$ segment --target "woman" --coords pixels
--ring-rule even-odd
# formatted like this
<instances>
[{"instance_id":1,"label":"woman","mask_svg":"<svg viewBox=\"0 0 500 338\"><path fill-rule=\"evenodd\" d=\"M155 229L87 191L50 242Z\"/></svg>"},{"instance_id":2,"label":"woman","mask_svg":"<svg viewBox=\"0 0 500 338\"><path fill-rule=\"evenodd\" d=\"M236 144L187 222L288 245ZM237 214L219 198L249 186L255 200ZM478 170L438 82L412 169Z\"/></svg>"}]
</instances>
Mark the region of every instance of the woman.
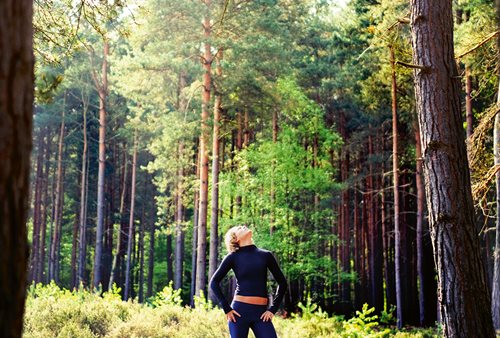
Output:
<instances>
[{"instance_id":1,"label":"woman","mask_svg":"<svg viewBox=\"0 0 500 338\"><path fill-rule=\"evenodd\" d=\"M218 299L227 317L231 338L247 338L250 327L257 338L276 338L277 335L271 320L278 309L287 288L287 282L272 253L256 247L252 238L252 231L245 226L237 226L230 229L225 236L226 247L229 253L223 260L219 267L210 280L210 286L213 292ZM231 306L223 295L219 285L231 268L235 272L237 285L234 297ZM267 268L271 271L279 286L274 296L272 305L268 308L267 285Z\"/></svg>"}]
</instances>

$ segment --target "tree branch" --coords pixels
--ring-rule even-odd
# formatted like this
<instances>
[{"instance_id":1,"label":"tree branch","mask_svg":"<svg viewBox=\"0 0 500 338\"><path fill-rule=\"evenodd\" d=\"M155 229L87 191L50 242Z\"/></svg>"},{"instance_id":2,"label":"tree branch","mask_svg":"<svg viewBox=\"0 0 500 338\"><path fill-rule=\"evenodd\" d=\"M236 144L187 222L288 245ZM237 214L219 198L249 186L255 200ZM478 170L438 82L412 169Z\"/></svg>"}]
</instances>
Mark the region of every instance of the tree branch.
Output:
<instances>
[{"instance_id":1,"label":"tree branch","mask_svg":"<svg viewBox=\"0 0 500 338\"><path fill-rule=\"evenodd\" d=\"M497 36L500 32L500 31L497 30L489 35L475 46L472 48L466 51L455 57L457 59L459 59L468 54L474 51L479 48L493 38Z\"/></svg>"},{"instance_id":2,"label":"tree branch","mask_svg":"<svg viewBox=\"0 0 500 338\"><path fill-rule=\"evenodd\" d=\"M399 61L399 60L395 62L395 64L404 66L409 68L420 69L423 71L427 71L431 69L430 68L426 66L417 65L408 63L401 61Z\"/></svg>"}]
</instances>

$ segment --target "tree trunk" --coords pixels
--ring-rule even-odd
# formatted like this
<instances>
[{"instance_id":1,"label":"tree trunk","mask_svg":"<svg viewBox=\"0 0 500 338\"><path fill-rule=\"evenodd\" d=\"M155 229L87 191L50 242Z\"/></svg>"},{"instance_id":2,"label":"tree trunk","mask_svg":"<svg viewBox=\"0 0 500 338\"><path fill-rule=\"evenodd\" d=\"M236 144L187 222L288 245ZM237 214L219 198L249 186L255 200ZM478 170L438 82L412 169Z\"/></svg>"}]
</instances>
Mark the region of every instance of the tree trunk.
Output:
<instances>
[{"instance_id":1,"label":"tree trunk","mask_svg":"<svg viewBox=\"0 0 500 338\"><path fill-rule=\"evenodd\" d=\"M360 276L360 278L356 279L354 283L354 308L358 310L362 302L361 297L361 275L362 277L361 268L362 267L361 260L361 254L362 256L361 247L361 228L359 220L359 202L358 191L359 186L355 185L353 192L353 220L354 242L354 269L356 273Z\"/></svg>"},{"instance_id":2,"label":"tree trunk","mask_svg":"<svg viewBox=\"0 0 500 338\"><path fill-rule=\"evenodd\" d=\"M423 326L425 322L425 311L424 292L425 288L423 266L423 225L425 208L424 210L424 184L422 175L423 173L421 145L420 133L418 123L415 123L414 127L416 147L416 177L417 199L417 230L416 228L417 236L417 272L419 284L419 321L421 326Z\"/></svg>"},{"instance_id":3,"label":"tree trunk","mask_svg":"<svg viewBox=\"0 0 500 338\"><path fill-rule=\"evenodd\" d=\"M243 148L244 148L248 147L250 139L249 119L249 115L248 110L245 110L244 117L244 123L243 142Z\"/></svg>"},{"instance_id":4,"label":"tree trunk","mask_svg":"<svg viewBox=\"0 0 500 338\"><path fill-rule=\"evenodd\" d=\"M61 121L58 145L58 157L57 164L56 185L54 203L55 203L54 210L54 216L53 222L54 224L50 251L49 268L49 280L54 280L59 285L59 276L58 272L59 268L59 253L60 239L62 235L62 218L63 190L63 181L62 164L64 141L65 120L65 102L63 105L61 117ZM64 94L64 101L66 101L66 94Z\"/></svg>"},{"instance_id":5,"label":"tree trunk","mask_svg":"<svg viewBox=\"0 0 500 338\"><path fill-rule=\"evenodd\" d=\"M41 235L42 237L40 243L40 260L38 270L38 281L40 282L43 280L48 283L48 274L45 270L45 264L47 256L45 243L47 234L47 222L49 206L49 184L50 166L52 151L51 153L52 141L52 136L50 131L47 127L46 145L45 150L45 159L44 161L45 165L43 177L44 177L43 188L44 195L43 200L42 224Z\"/></svg>"},{"instance_id":6,"label":"tree trunk","mask_svg":"<svg viewBox=\"0 0 500 338\"><path fill-rule=\"evenodd\" d=\"M144 299L144 235L145 231L144 222L144 204L143 204L140 221L139 244L139 281L138 286L139 284L138 299L139 303L143 303Z\"/></svg>"},{"instance_id":7,"label":"tree trunk","mask_svg":"<svg viewBox=\"0 0 500 338\"><path fill-rule=\"evenodd\" d=\"M272 173L271 180L270 199L271 203L270 210L270 235L272 236L275 230L275 192L275 172L276 162L273 158L272 165ZM275 109L273 112L272 127L272 137L273 143L277 143L278 139L279 126L278 121L278 113Z\"/></svg>"},{"instance_id":8,"label":"tree trunk","mask_svg":"<svg viewBox=\"0 0 500 338\"><path fill-rule=\"evenodd\" d=\"M22 336L24 307L25 303L27 270L29 252L26 223L29 209L29 184L30 156L32 148L32 130L34 75L33 69L34 61L33 52L32 9L33 1L21 0L5 0L0 2L0 120L0 151L2 162L0 169L0 234L0 337L15 338Z\"/></svg>"},{"instance_id":9,"label":"tree trunk","mask_svg":"<svg viewBox=\"0 0 500 338\"><path fill-rule=\"evenodd\" d=\"M124 229L123 225L124 221L124 211L125 201L127 189L127 170L128 172L127 154L125 150L125 143L124 145L123 168L122 183L119 214L120 214L120 225L118 233L118 237L116 247L116 253L113 259L110 277L109 282L108 289L112 289L113 285L116 281L118 273L120 266L123 251L124 237Z\"/></svg>"},{"instance_id":10,"label":"tree trunk","mask_svg":"<svg viewBox=\"0 0 500 338\"><path fill-rule=\"evenodd\" d=\"M397 89L396 80L395 67L394 50L393 46L390 46L390 59L392 71L392 84L391 88L392 102L392 127L393 149L393 180L394 202L394 221L395 243L395 275L397 318L397 325L400 330L403 324L403 309L401 283L400 277L401 273L401 238L399 216L400 199L399 196L399 184L398 161L398 139L397 116L397 100L396 93Z\"/></svg>"},{"instance_id":11,"label":"tree trunk","mask_svg":"<svg viewBox=\"0 0 500 338\"><path fill-rule=\"evenodd\" d=\"M496 171L496 202L497 206L496 229L496 233L494 251L493 257L494 261L493 267L494 266L492 286L492 314L493 324L496 330L500 330L500 172ZM494 164L499 167L500 163L500 116L497 112L495 116L494 125ZM500 0L496 0L496 10L497 28L500 28ZM497 97L497 109L500 109L500 70L498 74L499 83ZM497 37L497 50L500 50L500 37Z\"/></svg>"},{"instance_id":12,"label":"tree trunk","mask_svg":"<svg viewBox=\"0 0 500 338\"><path fill-rule=\"evenodd\" d=\"M218 237L219 233L218 226L219 198L219 151L220 125L221 121L220 117L221 111L222 94L216 85L215 90L214 117L213 122L213 134L212 157L212 175L211 216L210 242L209 269L208 279L210 279L216 271L218 263ZM221 81L222 73L221 61L223 56L222 49L220 49L217 55L216 62L217 65L216 70L217 76ZM211 289L209 289L208 297L215 302L215 298Z\"/></svg>"},{"instance_id":13,"label":"tree trunk","mask_svg":"<svg viewBox=\"0 0 500 338\"><path fill-rule=\"evenodd\" d=\"M177 183L177 187L175 196L176 202L175 219L176 229L175 262L174 289L181 289L183 284L184 263L185 230L183 225L184 217L184 203L183 205L184 194L184 141L180 140L178 146L178 163L182 164L178 167ZM177 101L177 107L178 111L186 111L187 107L187 102L182 98L181 93L186 86L186 75L182 70L179 76L179 81Z\"/></svg>"},{"instance_id":14,"label":"tree trunk","mask_svg":"<svg viewBox=\"0 0 500 338\"><path fill-rule=\"evenodd\" d=\"M36 280L37 272L36 272L39 260L40 236L40 231L42 216L42 202L43 174L44 143L44 128L40 128L37 137L38 140L37 145L37 158L35 182L35 187L33 209L34 207L33 216L33 220L32 247L30 259L28 282L37 282Z\"/></svg>"},{"instance_id":15,"label":"tree trunk","mask_svg":"<svg viewBox=\"0 0 500 338\"><path fill-rule=\"evenodd\" d=\"M194 297L196 294L196 283L197 255L198 233L199 201L199 191L195 191L193 204L194 206L193 224L192 243L192 259L191 264L192 268L191 277L190 303L191 307L194 307ZM200 171L200 162L201 156L200 152L201 150L199 147L198 149L195 161L196 161L196 177L199 177Z\"/></svg>"},{"instance_id":16,"label":"tree trunk","mask_svg":"<svg viewBox=\"0 0 500 338\"><path fill-rule=\"evenodd\" d=\"M74 222L73 223L72 244L71 265L71 272L70 289L72 290L76 289L77 284L77 263L78 241L78 234L79 224L78 219L75 218Z\"/></svg>"},{"instance_id":17,"label":"tree trunk","mask_svg":"<svg viewBox=\"0 0 500 338\"><path fill-rule=\"evenodd\" d=\"M380 170L380 164L375 161L373 170L374 180L374 192L372 200L372 205L374 217L374 225L375 231L374 246L376 251L374 256L374 276L376 292L375 293L375 304L376 308L383 312L384 308L384 269L383 267L384 263L382 229L381 194L379 192L383 190L383 183L382 181L383 177ZM375 138L373 154L382 154L382 143L383 135L380 134L380 128L376 128L376 133L373 137Z\"/></svg>"},{"instance_id":18,"label":"tree trunk","mask_svg":"<svg viewBox=\"0 0 500 338\"><path fill-rule=\"evenodd\" d=\"M166 252L167 272L167 282L170 283L170 281L174 282L174 271L173 266L174 262L173 257L172 238L172 234L168 234L166 238Z\"/></svg>"},{"instance_id":19,"label":"tree trunk","mask_svg":"<svg viewBox=\"0 0 500 338\"><path fill-rule=\"evenodd\" d=\"M150 224L150 236L148 262L147 292L146 295L147 298L151 297L153 293L153 285L154 267L155 245L155 224L153 220L149 220Z\"/></svg>"},{"instance_id":20,"label":"tree trunk","mask_svg":"<svg viewBox=\"0 0 500 338\"><path fill-rule=\"evenodd\" d=\"M181 166L178 170L176 200L176 213L175 217L176 231L175 262L174 288L178 289L182 288L183 267L184 249L184 242L185 232L183 226L184 216L183 218L184 211L183 202L184 188L183 190L184 171ZM184 150L184 144L181 140L178 147L179 163L182 163L182 161Z\"/></svg>"},{"instance_id":21,"label":"tree trunk","mask_svg":"<svg viewBox=\"0 0 500 338\"><path fill-rule=\"evenodd\" d=\"M95 84L98 90L99 96L99 155L98 178L97 201L97 213L96 236L95 246L94 267L94 274L93 287L98 287L102 282L102 261L103 241L104 219L104 186L105 174L106 148L105 144L106 140L105 134L106 130L106 104L108 91L107 72L107 59L109 51L109 44L107 39L103 37L104 43L102 69L102 78L100 83L96 77L95 80Z\"/></svg>"},{"instance_id":22,"label":"tree trunk","mask_svg":"<svg viewBox=\"0 0 500 338\"><path fill-rule=\"evenodd\" d=\"M130 207L129 225L128 232L127 260L126 267L126 275L125 286L124 299L128 301L131 287L131 258L133 242L134 226L134 212L135 204L136 182L137 153L137 131L135 131L134 136L134 146L132 164L132 180L131 184Z\"/></svg>"},{"instance_id":23,"label":"tree trunk","mask_svg":"<svg viewBox=\"0 0 500 338\"><path fill-rule=\"evenodd\" d=\"M240 112L236 112L237 127L236 142L236 147L239 152L242 149L243 145L243 121L242 116Z\"/></svg>"},{"instance_id":24,"label":"tree trunk","mask_svg":"<svg viewBox=\"0 0 500 338\"><path fill-rule=\"evenodd\" d=\"M382 242L384 257L383 256L384 266L385 293L387 308L390 309L390 307L396 304L394 267L393 254L393 247L391 244L391 239L390 218L386 216L389 214L387 206L387 201L385 191L386 182L385 177L385 161L383 161L381 165L381 175L382 179L381 190L381 208ZM382 144L382 151L386 152L385 133L382 129L382 136L381 140Z\"/></svg>"},{"instance_id":25,"label":"tree trunk","mask_svg":"<svg viewBox=\"0 0 500 338\"><path fill-rule=\"evenodd\" d=\"M466 126L467 124L466 133L466 138L469 139L473 132L473 121L472 98L471 94L472 90L472 78L470 74L470 66L466 64L465 68L466 90Z\"/></svg>"},{"instance_id":26,"label":"tree trunk","mask_svg":"<svg viewBox=\"0 0 500 338\"><path fill-rule=\"evenodd\" d=\"M492 286L492 313L495 329L500 330L500 171L496 171L496 202L497 206L496 229L496 237L493 256L494 260L494 266ZM500 116L497 112L494 122L494 135L493 139L494 143L494 163L496 166L500 166ZM497 106L500 107L500 84L497 102Z\"/></svg>"},{"instance_id":27,"label":"tree trunk","mask_svg":"<svg viewBox=\"0 0 500 338\"><path fill-rule=\"evenodd\" d=\"M203 77L202 100L201 126L200 149L201 156L200 163L200 188L199 207L198 230L197 262L196 283L195 294L200 296L203 291L205 297L206 271L207 209L208 201L208 183L209 149L208 145L209 137L209 127L208 123L209 115L208 106L210 102L211 86L211 65L212 61L211 48L209 41L211 34L210 12L211 0L205 0L206 12L203 23L205 41L204 46L203 67L205 71Z\"/></svg>"},{"instance_id":28,"label":"tree trunk","mask_svg":"<svg viewBox=\"0 0 500 338\"><path fill-rule=\"evenodd\" d=\"M79 242L78 246L79 250L79 257L77 279L77 287L85 283L86 252L86 222L87 204L86 189L88 180L87 177L87 154L88 150L87 129L87 113L89 104L82 94L83 110L83 144L82 155L81 178L80 203L79 226Z\"/></svg>"},{"instance_id":29,"label":"tree trunk","mask_svg":"<svg viewBox=\"0 0 500 338\"><path fill-rule=\"evenodd\" d=\"M495 337L491 314L491 300L474 221L474 215L469 172L462 122L458 76L454 57L452 7L451 1L412 0L411 19L413 63L423 69L416 69L414 73L417 109L421 134L425 185L431 235L438 275L438 285L441 317L444 335L448 337Z\"/></svg>"},{"instance_id":30,"label":"tree trunk","mask_svg":"<svg viewBox=\"0 0 500 338\"><path fill-rule=\"evenodd\" d=\"M108 175L110 179L106 179L105 184L105 188L107 192L106 205L104 237L103 240L103 252L101 264L101 282L103 291L107 291L109 285L113 260L113 250L114 228L115 202L115 174L116 170L114 168L118 168L117 157L117 144L115 143L109 145L111 156L112 161L110 168L113 171Z\"/></svg>"}]
</instances>

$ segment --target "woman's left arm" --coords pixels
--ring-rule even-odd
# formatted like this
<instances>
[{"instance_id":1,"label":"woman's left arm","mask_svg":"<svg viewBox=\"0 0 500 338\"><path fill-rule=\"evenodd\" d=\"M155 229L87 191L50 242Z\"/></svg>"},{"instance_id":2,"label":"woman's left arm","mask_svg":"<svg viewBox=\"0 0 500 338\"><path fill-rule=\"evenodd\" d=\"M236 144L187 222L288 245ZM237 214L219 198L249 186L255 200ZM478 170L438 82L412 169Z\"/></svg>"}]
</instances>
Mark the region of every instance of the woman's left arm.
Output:
<instances>
[{"instance_id":1,"label":"woman's left arm","mask_svg":"<svg viewBox=\"0 0 500 338\"><path fill-rule=\"evenodd\" d=\"M268 267L278 284L278 287L275 294L273 298L273 305L267 310L274 314L276 313L284 297L284 295L287 289L287 283L286 279L277 262L273 254L270 251L268 254Z\"/></svg>"}]
</instances>

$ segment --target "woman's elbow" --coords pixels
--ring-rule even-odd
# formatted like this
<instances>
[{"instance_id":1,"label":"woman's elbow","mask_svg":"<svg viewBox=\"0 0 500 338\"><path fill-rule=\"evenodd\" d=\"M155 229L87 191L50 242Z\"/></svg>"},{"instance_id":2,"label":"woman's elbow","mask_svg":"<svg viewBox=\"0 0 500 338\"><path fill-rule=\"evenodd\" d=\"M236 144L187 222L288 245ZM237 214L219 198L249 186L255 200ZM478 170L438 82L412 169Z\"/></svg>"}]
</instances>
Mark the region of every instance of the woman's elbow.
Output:
<instances>
[{"instance_id":1,"label":"woman's elbow","mask_svg":"<svg viewBox=\"0 0 500 338\"><path fill-rule=\"evenodd\" d=\"M209 282L209 286L211 290L215 290L218 286L219 282L217 281L212 277Z\"/></svg>"},{"instance_id":2,"label":"woman's elbow","mask_svg":"<svg viewBox=\"0 0 500 338\"><path fill-rule=\"evenodd\" d=\"M282 279L279 283L280 288L284 289L282 290L285 291L288 289L288 284L286 280L287 279Z\"/></svg>"}]
</instances>

